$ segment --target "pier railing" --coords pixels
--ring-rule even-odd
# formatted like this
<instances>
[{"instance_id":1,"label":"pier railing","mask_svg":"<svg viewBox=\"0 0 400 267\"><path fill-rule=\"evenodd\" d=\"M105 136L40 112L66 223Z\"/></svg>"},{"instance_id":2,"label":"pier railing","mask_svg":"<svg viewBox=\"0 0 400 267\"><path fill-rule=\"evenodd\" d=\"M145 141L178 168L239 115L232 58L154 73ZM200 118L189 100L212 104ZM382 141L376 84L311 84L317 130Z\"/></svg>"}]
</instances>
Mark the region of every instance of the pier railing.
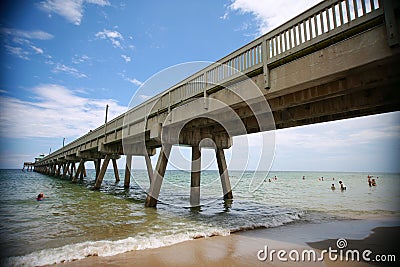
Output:
<instances>
[{"instance_id":1,"label":"pier railing","mask_svg":"<svg viewBox=\"0 0 400 267\"><path fill-rule=\"evenodd\" d=\"M181 103L211 93L216 86L223 85L236 79L244 74L250 76L256 74L263 73L265 78L265 88L269 88L269 69L306 55L334 43L345 39L362 31L372 27L383 21L383 8L380 0L325 0L280 26L196 73L107 123L88 133L42 159L38 164L44 164L53 159L73 154L81 150L93 149L98 146L100 142L107 143L122 141L122 131L124 127L128 127L128 134L132 136L140 134L145 128L146 116L151 116L148 109L152 108L152 112L156 114L169 111ZM127 123L124 119L126 115L130 119Z\"/></svg>"}]
</instances>

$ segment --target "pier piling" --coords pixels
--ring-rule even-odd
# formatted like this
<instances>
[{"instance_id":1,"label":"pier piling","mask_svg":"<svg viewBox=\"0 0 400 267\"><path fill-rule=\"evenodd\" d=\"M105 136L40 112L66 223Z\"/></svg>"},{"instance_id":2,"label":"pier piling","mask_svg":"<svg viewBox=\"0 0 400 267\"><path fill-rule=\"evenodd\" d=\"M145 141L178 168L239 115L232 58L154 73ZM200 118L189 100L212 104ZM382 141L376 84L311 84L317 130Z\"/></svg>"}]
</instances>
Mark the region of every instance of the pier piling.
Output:
<instances>
[{"instance_id":1,"label":"pier piling","mask_svg":"<svg viewBox=\"0 0 400 267\"><path fill-rule=\"evenodd\" d=\"M191 207L195 207L200 205L200 187L201 165L201 148L198 146L192 146L192 153L191 174L191 180L190 199L190 203Z\"/></svg>"},{"instance_id":2,"label":"pier piling","mask_svg":"<svg viewBox=\"0 0 400 267\"><path fill-rule=\"evenodd\" d=\"M107 154L104 160L102 165L98 176L95 183L94 189L100 189L101 185L102 182L108 166L109 162L111 158L111 156ZM97 165L100 166L100 164Z\"/></svg>"},{"instance_id":3,"label":"pier piling","mask_svg":"<svg viewBox=\"0 0 400 267\"><path fill-rule=\"evenodd\" d=\"M113 157L112 161L114 172L115 177L116 181L117 184L119 181L120 181L118 169L116 159L114 158Z\"/></svg>"},{"instance_id":4,"label":"pier piling","mask_svg":"<svg viewBox=\"0 0 400 267\"><path fill-rule=\"evenodd\" d=\"M217 148L216 151L217 164L218 166L221 181L224 197L224 199L233 199L233 196L230 183L227 166L223 149L221 148Z\"/></svg>"},{"instance_id":5,"label":"pier piling","mask_svg":"<svg viewBox=\"0 0 400 267\"><path fill-rule=\"evenodd\" d=\"M125 175L124 184L124 188L129 188L130 186L131 167L132 161L132 156L133 155L130 154L126 155L126 160Z\"/></svg>"},{"instance_id":6,"label":"pier piling","mask_svg":"<svg viewBox=\"0 0 400 267\"><path fill-rule=\"evenodd\" d=\"M145 206L148 207L156 207L158 198L163 180L163 179L168 162L169 154L170 156L171 148L172 147L170 144L166 144L161 148L160 152L153 178L153 181L151 182L149 191L146 200Z\"/></svg>"}]
</instances>

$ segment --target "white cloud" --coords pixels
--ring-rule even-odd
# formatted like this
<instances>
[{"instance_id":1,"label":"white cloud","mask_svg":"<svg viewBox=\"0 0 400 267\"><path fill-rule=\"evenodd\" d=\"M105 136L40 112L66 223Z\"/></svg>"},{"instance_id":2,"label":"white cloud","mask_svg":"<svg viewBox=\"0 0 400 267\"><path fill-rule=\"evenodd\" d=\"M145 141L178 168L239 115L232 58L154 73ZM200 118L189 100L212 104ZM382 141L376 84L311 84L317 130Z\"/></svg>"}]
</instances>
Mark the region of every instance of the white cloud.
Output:
<instances>
[{"instance_id":1,"label":"white cloud","mask_svg":"<svg viewBox=\"0 0 400 267\"><path fill-rule=\"evenodd\" d=\"M8 28L3 28L0 30L2 34L10 35L28 39L47 40L54 38L55 37L51 34L40 30L28 31L16 29Z\"/></svg>"},{"instance_id":2,"label":"white cloud","mask_svg":"<svg viewBox=\"0 0 400 267\"><path fill-rule=\"evenodd\" d=\"M80 78L87 78L87 75L83 73L82 73L76 69L71 67L69 67L63 64L57 63L54 68L53 71L53 72L57 73L59 72L63 72L75 77Z\"/></svg>"},{"instance_id":3,"label":"white cloud","mask_svg":"<svg viewBox=\"0 0 400 267\"><path fill-rule=\"evenodd\" d=\"M220 19L225 20L229 18L229 12L225 12L223 16L220 17Z\"/></svg>"},{"instance_id":4,"label":"white cloud","mask_svg":"<svg viewBox=\"0 0 400 267\"><path fill-rule=\"evenodd\" d=\"M114 47L123 49L122 44L121 46L121 41L124 40L122 34L117 31L112 31L104 29L104 30L99 32L95 34L95 36L101 39L106 39L110 40Z\"/></svg>"},{"instance_id":5,"label":"white cloud","mask_svg":"<svg viewBox=\"0 0 400 267\"><path fill-rule=\"evenodd\" d=\"M135 78L126 78L124 79L135 85L140 86L143 84L143 83Z\"/></svg>"},{"instance_id":6,"label":"white cloud","mask_svg":"<svg viewBox=\"0 0 400 267\"><path fill-rule=\"evenodd\" d=\"M323 123L316 125L309 125L301 127L291 128L276 131L277 143L280 147L284 147L300 149L308 149L316 151L323 151L327 152L336 150L339 148L344 149L348 149L353 146L372 144L382 140L394 140L400 138L400 112L377 115Z\"/></svg>"},{"instance_id":7,"label":"white cloud","mask_svg":"<svg viewBox=\"0 0 400 267\"><path fill-rule=\"evenodd\" d=\"M17 138L30 137L61 137L74 138L84 134L90 130L96 128L104 123L104 118L105 106L109 104L109 116L110 120L126 111L126 107L120 106L116 100L110 99L95 99L78 96L76 92L57 84L45 84L33 88L34 97L32 101L21 100L13 97L0 97L0 110L2 115L0 118L0 136L5 137Z\"/></svg>"},{"instance_id":8,"label":"white cloud","mask_svg":"<svg viewBox=\"0 0 400 267\"><path fill-rule=\"evenodd\" d=\"M30 31L8 28L1 28L0 32L4 37L4 46L7 52L21 59L25 60L29 60L32 54L36 54L43 55L44 53L43 49L33 44L31 40L50 40L54 36L46 32L40 30Z\"/></svg>"},{"instance_id":9,"label":"white cloud","mask_svg":"<svg viewBox=\"0 0 400 267\"><path fill-rule=\"evenodd\" d=\"M121 55L121 57L126 61L124 62L128 62L127 63L131 61L131 58L129 56L125 55Z\"/></svg>"},{"instance_id":10,"label":"white cloud","mask_svg":"<svg viewBox=\"0 0 400 267\"><path fill-rule=\"evenodd\" d=\"M92 59L86 55L78 56L80 55L74 55L73 59L72 57L72 62L75 64L79 64L90 61Z\"/></svg>"},{"instance_id":11,"label":"white cloud","mask_svg":"<svg viewBox=\"0 0 400 267\"><path fill-rule=\"evenodd\" d=\"M286 170L339 171L398 171L398 162L400 139L400 112L393 112L384 114L350 119L279 130L276 133L277 140L276 144L276 156L273 169L288 171Z\"/></svg>"},{"instance_id":12,"label":"white cloud","mask_svg":"<svg viewBox=\"0 0 400 267\"><path fill-rule=\"evenodd\" d=\"M116 30L113 30L103 29L103 31L100 31L95 34L95 37L105 40L109 40L112 44L114 48L119 48L123 50L128 48L130 49L134 49L135 47L134 45L129 42L133 40L132 36L128 36L127 41L121 33ZM121 56L126 60L130 58L125 55ZM119 27L115 27L113 28L117 28Z\"/></svg>"},{"instance_id":13,"label":"white cloud","mask_svg":"<svg viewBox=\"0 0 400 267\"><path fill-rule=\"evenodd\" d=\"M114 39L123 39L122 35L117 31L113 31L105 30L103 32L99 32L95 35L98 37L103 38L103 39L107 37L107 38Z\"/></svg>"},{"instance_id":14,"label":"white cloud","mask_svg":"<svg viewBox=\"0 0 400 267\"><path fill-rule=\"evenodd\" d=\"M125 75L125 71L121 73L118 74L124 79L124 80L129 82L135 85L139 86L143 85L143 82L140 81L135 78L130 78Z\"/></svg>"},{"instance_id":15,"label":"white cloud","mask_svg":"<svg viewBox=\"0 0 400 267\"><path fill-rule=\"evenodd\" d=\"M43 49L40 48L33 45L31 45L31 48L38 54L43 54L44 52L43 53Z\"/></svg>"},{"instance_id":16,"label":"white cloud","mask_svg":"<svg viewBox=\"0 0 400 267\"><path fill-rule=\"evenodd\" d=\"M8 45L5 45L5 50L6 48L7 52L15 56L16 56L21 59L25 60L29 60L29 57L27 57L31 54L20 47L16 47Z\"/></svg>"},{"instance_id":17,"label":"white cloud","mask_svg":"<svg viewBox=\"0 0 400 267\"><path fill-rule=\"evenodd\" d=\"M40 6L42 9L51 13L55 13L63 17L72 23L76 25L80 25L83 17L84 10L84 6L86 3L99 5L102 6L107 6L111 4L105 0L45 0L47 1L41 2Z\"/></svg>"},{"instance_id":18,"label":"white cloud","mask_svg":"<svg viewBox=\"0 0 400 267\"><path fill-rule=\"evenodd\" d=\"M254 15L258 26L258 34L264 34L267 32L280 25L309 8L322 1L323 0L301 0L303 1L293 0L280 1L272 0L233 0L231 4L227 7L229 11L236 11L242 13L249 13ZM228 14L226 13L221 19L227 19Z\"/></svg>"},{"instance_id":19,"label":"white cloud","mask_svg":"<svg viewBox=\"0 0 400 267\"><path fill-rule=\"evenodd\" d=\"M107 1L105 0L104 0L86 0L87 3L96 4L102 6L107 6L111 4Z\"/></svg>"}]
</instances>

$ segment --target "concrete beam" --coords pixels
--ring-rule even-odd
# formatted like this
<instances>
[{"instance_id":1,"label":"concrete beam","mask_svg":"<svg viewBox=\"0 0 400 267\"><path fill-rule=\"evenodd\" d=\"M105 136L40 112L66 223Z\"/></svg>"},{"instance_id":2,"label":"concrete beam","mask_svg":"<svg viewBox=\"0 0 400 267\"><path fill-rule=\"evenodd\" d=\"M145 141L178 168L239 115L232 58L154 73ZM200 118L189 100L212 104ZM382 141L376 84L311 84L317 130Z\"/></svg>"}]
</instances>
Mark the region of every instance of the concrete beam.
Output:
<instances>
[{"instance_id":1,"label":"concrete beam","mask_svg":"<svg viewBox=\"0 0 400 267\"><path fill-rule=\"evenodd\" d=\"M123 154L123 150L122 143L120 142L116 143L109 144L101 143L100 143L98 147L98 152L106 154L117 154L121 155Z\"/></svg>"},{"instance_id":2,"label":"concrete beam","mask_svg":"<svg viewBox=\"0 0 400 267\"><path fill-rule=\"evenodd\" d=\"M81 158L83 158L87 160L95 159L99 158L103 158L105 157L104 154L97 151L89 150L91 151L88 150L84 151L77 151L76 153L76 157Z\"/></svg>"},{"instance_id":3,"label":"concrete beam","mask_svg":"<svg viewBox=\"0 0 400 267\"><path fill-rule=\"evenodd\" d=\"M190 127L186 127L182 129L169 127L164 128L164 132L162 138L163 143L176 144L191 146L198 146L203 140L208 139L212 140L214 144L210 144L210 148L218 147L223 148L230 148L232 145L232 138L228 134L221 126L221 132L215 132L213 127L208 126L203 128L190 125ZM209 142L204 142L202 147L206 147Z\"/></svg>"},{"instance_id":4,"label":"concrete beam","mask_svg":"<svg viewBox=\"0 0 400 267\"><path fill-rule=\"evenodd\" d=\"M140 156L149 155L153 156L156 152L156 149L154 148L147 148L144 142L139 142L141 143L136 143L130 144L124 143L123 146L123 153L126 155Z\"/></svg>"}]
</instances>

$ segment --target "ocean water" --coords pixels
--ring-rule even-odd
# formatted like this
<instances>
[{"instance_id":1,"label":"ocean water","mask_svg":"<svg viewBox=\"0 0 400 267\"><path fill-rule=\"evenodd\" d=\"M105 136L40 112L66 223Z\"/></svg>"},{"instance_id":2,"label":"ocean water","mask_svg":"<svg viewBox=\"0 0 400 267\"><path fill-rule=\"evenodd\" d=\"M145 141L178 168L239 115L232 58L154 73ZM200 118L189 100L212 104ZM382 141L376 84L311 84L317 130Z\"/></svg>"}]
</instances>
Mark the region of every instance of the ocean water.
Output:
<instances>
[{"instance_id":1,"label":"ocean water","mask_svg":"<svg viewBox=\"0 0 400 267\"><path fill-rule=\"evenodd\" d=\"M94 184L94 170L88 170L88 177L76 184L70 181L33 172L23 172L19 170L0 170L0 266L36 266L80 259L90 256L109 256L129 251L160 247L196 238L218 235L228 235L233 232L263 227L278 227L285 224L319 222L380 217L389 216L399 218L400 212L400 174L378 173L368 173L376 178L377 186L369 187L367 181L367 173L287 172L256 173L248 172L230 172L234 201L223 201L222 190L217 171L204 171L201 175L201 201L203 205L199 208L189 208L190 173L181 171L167 171L164 180L157 209L143 207L146 197L145 190L148 185L147 171L134 171L130 188L124 189L122 180L116 184L112 169L107 172L100 191L91 190ZM249 185L253 178L262 182L255 192ZM337 187L340 179L347 185L347 191L342 191ZM42 191L47 197L42 201L36 201L36 195ZM336 185L336 191L330 189L332 183ZM124 171L120 171L120 176L124 178Z\"/></svg>"}]
</instances>

